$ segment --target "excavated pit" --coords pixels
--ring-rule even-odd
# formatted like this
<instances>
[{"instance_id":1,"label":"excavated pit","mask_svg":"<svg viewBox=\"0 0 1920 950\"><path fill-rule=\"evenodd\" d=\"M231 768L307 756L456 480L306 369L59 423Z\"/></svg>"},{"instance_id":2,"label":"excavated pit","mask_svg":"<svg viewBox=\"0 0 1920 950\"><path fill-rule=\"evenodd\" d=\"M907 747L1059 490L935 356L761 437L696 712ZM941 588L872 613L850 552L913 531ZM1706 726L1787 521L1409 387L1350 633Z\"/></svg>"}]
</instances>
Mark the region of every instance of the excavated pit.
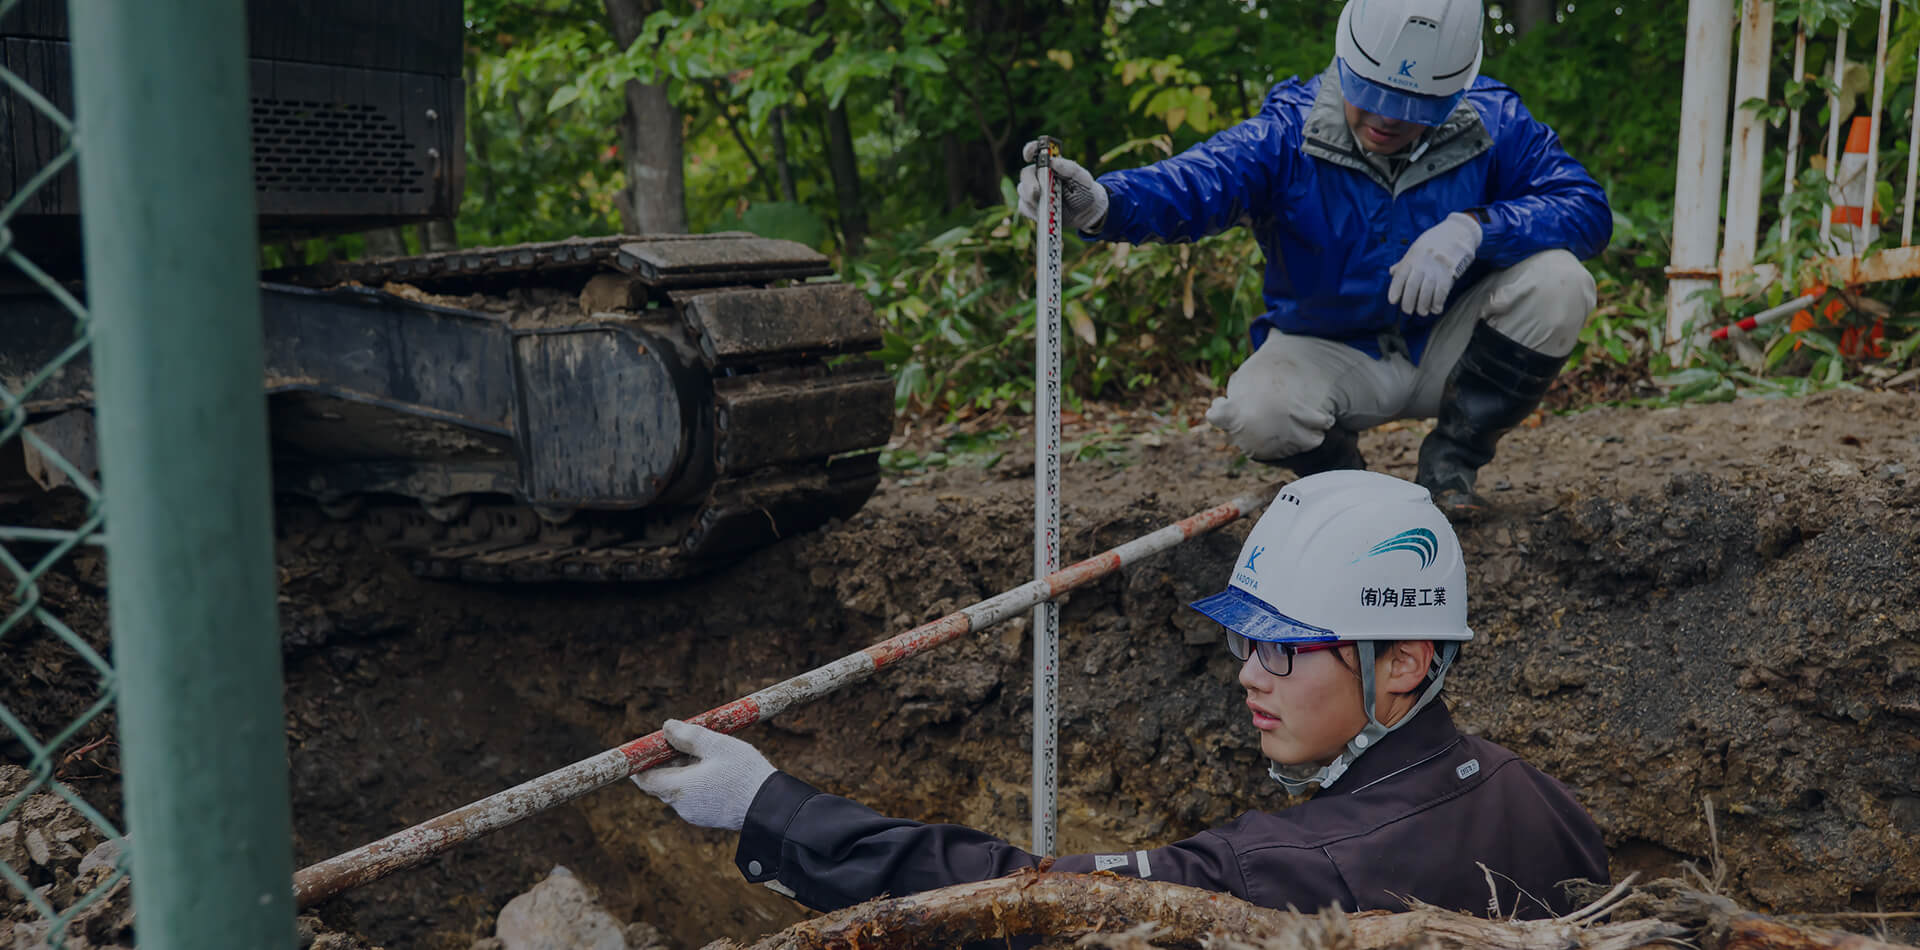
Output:
<instances>
[{"instance_id":1,"label":"excavated pit","mask_svg":"<svg viewBox=\"0 0 1920 950\"><path fill-rule=\"evenodd\" d=\"M1514 432L1482 477L1501 514L1461 533L1471 561L1471 617L1477 633L1447 689L1460 724L1508 746L1573 787L1605 830L1617 875L1712 857L1704 802L1713 800L1727 896L1764 912L1905 911L1920 907L1920 435L1920 398L1898 394L1832 393L1796 401L1750 401L1673 410L1599 409ZM280 556L297 860L305 865L820 664L1024 581L1029 574L1031 453L1012 444L997 464L891 479L851 521L779 544L719 573L675 584L484 587L419 580L348 528L326 525L281 539ZM1242 522L1070 595L1063 609L1060 827L1063 851L1124 850L1169 842L1251 809L1285 803L1265 773L1216 629L1182 605L1222 585L1247 526ZM565 864L619 920L651 923L678 947L761 936L808 916L793 902L742 880L732 863L733 836L689 827L623 782L320 906L325 925L387 946L469 948L508 900ZM744 732L779 767L892 814L975 825L1023 842L1027 827L1030 638L1016 620ZM1186 431L1133 418L1135 437L1066 467L1064 534L1068 559L1084 557L1251 489L1277 473L1240 463L1203 424ZM44 733L91 696L84 671L54 662L64 648L37 632L0 642L0 691ZM74 558L47 582L54 606L88 638L103 642L99 559ZM1410 478L1419 429L1396 429L1362 439L1374 468ZM111 742L73 763L81 793L118 812ZM1912 924L1893 921L1888 932L1911 943Z\"/></svg>"}]
</instances>

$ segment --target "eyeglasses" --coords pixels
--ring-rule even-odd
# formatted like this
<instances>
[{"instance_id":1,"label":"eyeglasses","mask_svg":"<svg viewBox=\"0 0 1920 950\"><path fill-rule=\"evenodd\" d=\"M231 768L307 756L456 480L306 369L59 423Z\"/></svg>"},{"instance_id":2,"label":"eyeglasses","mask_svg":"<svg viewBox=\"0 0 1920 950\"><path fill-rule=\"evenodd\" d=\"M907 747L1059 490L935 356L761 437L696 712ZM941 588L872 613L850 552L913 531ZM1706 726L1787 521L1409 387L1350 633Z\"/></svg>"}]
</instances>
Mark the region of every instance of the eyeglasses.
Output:
<instances>
[{"instance_id":1,"label":"eyeglasses","mask_svg":"<svg viewBox=\"0 0 1920 950\"><path fill-rule=\"evenodd\" d=\"M1261 666L1273 675L1284 677L1292 672L1295 657L1300 654L1330 649L1343 645L1343 641L1324 641L1299 644L1252 639L1232 631L1226 633L1228 647L1233 656L1244 662L1250 654L1257 653Z\"/></svg>"}]
</instances>

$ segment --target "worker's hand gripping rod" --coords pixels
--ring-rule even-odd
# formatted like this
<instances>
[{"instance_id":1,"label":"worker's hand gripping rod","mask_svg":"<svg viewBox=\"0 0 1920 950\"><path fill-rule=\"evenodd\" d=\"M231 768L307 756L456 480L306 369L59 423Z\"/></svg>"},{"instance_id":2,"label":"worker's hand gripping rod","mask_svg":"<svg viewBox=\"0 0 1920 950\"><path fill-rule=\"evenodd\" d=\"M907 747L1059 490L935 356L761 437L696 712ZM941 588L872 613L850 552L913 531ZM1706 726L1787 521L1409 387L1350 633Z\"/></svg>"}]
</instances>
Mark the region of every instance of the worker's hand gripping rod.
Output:
<instances>
[{"instance_id":1,"label":"worker's hand gripping rod","mask_svg":"<svg viewBox=\"0 0 1920 950\"><path fill-rule=\"evenodd\" d=\"M1268 491L1244 495L1037 580L1025 584L727 704L688 718L693 722L729 734L793 706L825 696L904 659L1011 618L1037 604L1092 583L1138 561L1249 514L1265 503ZM302 908L339 893L420 863L465 841L496 830L667 761L675 754L657 731L298 871L294 878L295 900Z\"/></svg>"},{"instance_id":2,"label":"worker's hand gripping rod","mask_svg":"<svg viewBox=\"0 0 1920 950\"><path fill-rule=\"evenodd\" d=\"M1059 569L1059 556L1061 305L1060 190L1049 160L1059 153L1057 141L1041 135L1035 157L1040 193L1037 218L1036 311L1034 517L1034 576L1042 579ZM1058 696L1059 649L1058 645L1059 605L1048 599L1033 608L1031 852L1041 856L1054 856L1057 836Z\"/></svg>"}]
</instances>

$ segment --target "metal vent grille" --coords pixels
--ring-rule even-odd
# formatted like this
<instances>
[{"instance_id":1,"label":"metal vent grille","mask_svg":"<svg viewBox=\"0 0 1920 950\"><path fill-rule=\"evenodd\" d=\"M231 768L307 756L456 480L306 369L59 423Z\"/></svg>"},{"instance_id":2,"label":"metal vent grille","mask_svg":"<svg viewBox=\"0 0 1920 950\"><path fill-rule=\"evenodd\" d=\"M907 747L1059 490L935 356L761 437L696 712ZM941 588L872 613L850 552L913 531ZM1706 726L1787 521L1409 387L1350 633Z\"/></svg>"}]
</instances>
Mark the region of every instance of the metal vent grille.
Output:
<instances>
[{"instance_id":1,"label":"metal vent grille","mask_svg":"<svg viewBox=\"0 0 1920 950\"><path fill-rule=\"evenodd\" d=\"M423 170L413 157L411 144L399 125L376 105L260 98L252 98L254 161L256 184L260 191L399 194L422 194L426 191Z\"/></svg>"}]
</instances>

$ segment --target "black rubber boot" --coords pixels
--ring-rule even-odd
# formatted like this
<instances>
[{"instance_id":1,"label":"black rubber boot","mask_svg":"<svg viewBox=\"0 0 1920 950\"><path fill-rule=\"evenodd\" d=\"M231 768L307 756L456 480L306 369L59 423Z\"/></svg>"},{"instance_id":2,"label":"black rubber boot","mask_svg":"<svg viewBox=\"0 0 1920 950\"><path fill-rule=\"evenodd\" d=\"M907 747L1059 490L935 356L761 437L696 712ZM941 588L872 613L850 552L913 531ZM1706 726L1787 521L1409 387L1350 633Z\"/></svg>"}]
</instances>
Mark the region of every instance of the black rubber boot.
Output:
<instances>
[{"instance_id":1,"label":"black rubber boot","mask_svg":"<svg viewBox=\"0 0 1920 950\"><path fill-rule=\"evenodd\" d=\"M1434 502L1451 520L1470 521L1485 513L1488 503L1474 492L1477 470L1493 458L1497 441L1536 409L1566 361L1566 356L1549 356L1520 345L1482 322L1475 325L1467 346L1448 376L1434 430L1423 441L1419 454L1416 481L1431 492Z\"/></svg>"},{"instance_id":2,"label":"black rubber boot","mask_svg":"<svg viewBox=\"0 0 1920 950\"><path fill-rule=\"evenodd\" d=\"M1358 432L1336 425L1328 428L1321 444L1312 449L1277 460L1273 463L1291 468L1297 476L1302 478L1325 471L1338 470L1365 470L1366 463L1358 448Z\"/></svg>"}]
</instances>

